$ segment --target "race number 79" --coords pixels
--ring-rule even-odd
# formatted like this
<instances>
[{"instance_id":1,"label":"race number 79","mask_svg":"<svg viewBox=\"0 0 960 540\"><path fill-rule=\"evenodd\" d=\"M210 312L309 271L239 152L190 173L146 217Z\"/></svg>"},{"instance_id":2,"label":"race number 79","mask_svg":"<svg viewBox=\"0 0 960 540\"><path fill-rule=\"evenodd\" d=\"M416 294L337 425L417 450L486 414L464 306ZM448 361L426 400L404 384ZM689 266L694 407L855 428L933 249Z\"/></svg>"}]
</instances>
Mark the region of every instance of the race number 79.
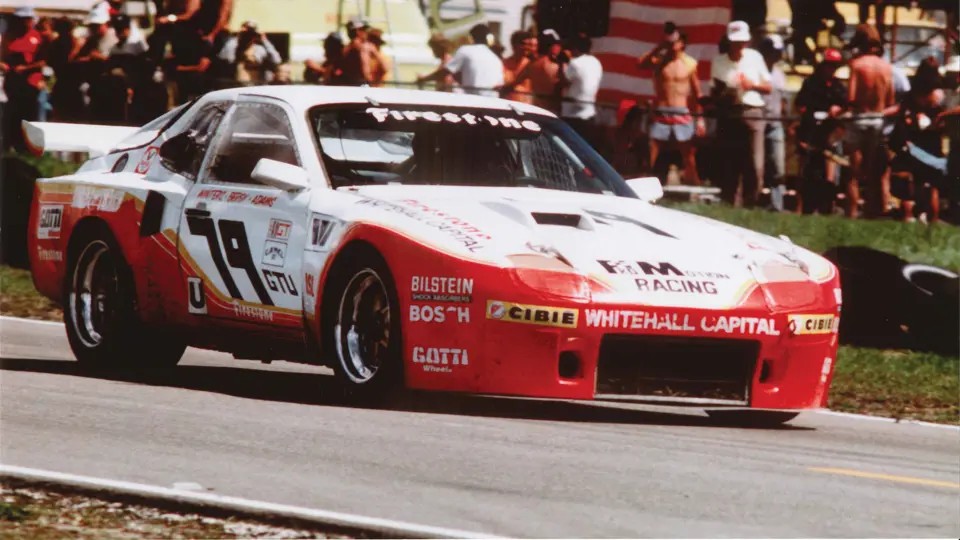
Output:
<instances>
[{"instance_id":1,"label":"race number 79","mask_svg":"<svg viewBox=\"0 0 960 540\"><path fill-rule=\"evenodd\" d=\"M219 220L215 228L213 219L207 217L187 216L188 227L191 234L205 237L207 241L213 261L231 297L243 300L242 296L231 274L228 266L245 271L262 305L274 306L274 304L261 279L253 259L243 222L231 220ZM221 250L221 237L223 246Z\"/></svg>"}]
</instances>

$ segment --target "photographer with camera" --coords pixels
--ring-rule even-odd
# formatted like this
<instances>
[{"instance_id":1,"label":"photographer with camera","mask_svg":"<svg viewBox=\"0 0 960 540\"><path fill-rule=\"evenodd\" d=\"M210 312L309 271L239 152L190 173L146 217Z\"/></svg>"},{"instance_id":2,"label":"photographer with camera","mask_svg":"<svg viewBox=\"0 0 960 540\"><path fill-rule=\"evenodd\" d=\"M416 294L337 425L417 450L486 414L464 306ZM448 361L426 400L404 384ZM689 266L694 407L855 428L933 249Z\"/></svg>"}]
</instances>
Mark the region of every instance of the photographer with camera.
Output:
<instances>
[{"instance_id":1,"label":"photographer with camera","mask_svg":"<svg viewBox=\"0 0 960 540\"><path fill-rule=\"evenodd\" d=\"M686 37L673 22L667 22L664 27L664 36L658 47L641 56L637 62L638 70L654 70L654 84L656 96L656 106L650 127L650 166L655 168L661 145L675 141L682 156L684 172L689 184L700 185L693 142L694 136L704 136L706 131L703 117L694 118L691 112L699 113L701 93L696 60L685 53Z\"/></svg>"},{"instance_id":2,"label":"photographer with camera","mask_svg":"<svg viewBox=\"0 0 960 540\"><path fill-rule=\"evenodd\" d=\"M592 43L591 39L583 33L569 40L568 49L558 54L558 62L560 66L558 87L565 90L564 99L561 105L561 118L566 122L586 140L593 143L592 123L596 114L596 99L603 73L602 65L596 57L590 54Z\"/></svg>"},{"instance_id":3,"label":"photographer with camera","mask_svg":"<svg viewBox=\"0 0 960 540\"><path fill-rule=\"evenodd\" d=\"M237 82L245 84L256 84L264 82L270 82L277 67L282 61L280 54L264 33L259 31L256 21L246 21L242 26L240 32L227 40L217 58L233 67L233 73Z\"/></svg>"}]
</instances>

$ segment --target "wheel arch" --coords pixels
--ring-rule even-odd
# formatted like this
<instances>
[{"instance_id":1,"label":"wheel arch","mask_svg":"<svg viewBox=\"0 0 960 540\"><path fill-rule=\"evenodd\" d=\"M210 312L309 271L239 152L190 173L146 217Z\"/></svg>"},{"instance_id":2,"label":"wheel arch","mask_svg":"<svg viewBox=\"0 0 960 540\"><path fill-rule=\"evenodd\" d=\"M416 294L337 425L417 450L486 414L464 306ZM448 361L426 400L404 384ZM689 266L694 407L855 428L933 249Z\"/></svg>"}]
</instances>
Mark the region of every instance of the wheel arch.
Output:
<instances>
[{"instance_id":1,"label":"wheel arch","mask_svg":"<svg viewBox=\"0 0 960 540\"><path fill-rule=\"evenodd\" d=\"M128 273L128 277L136 290L135 300L138 304L140 287L135 273L130 265L130 254L127 248L113 229L108 221L94 215L87 215L78 220L72 227L65 251L65 259L66 263L61 285L61 298L65 301L69 282L72 278L74 264L77 257L88 240L97 237L102 238L118 251L122 263L121 267L123 271Z\"/></svg>"},{"instance_id":2,"label":"wheel arch","mask_svg":"<svg viewBox=\"0 0 960 540\"><path fill-rule=\"evenodd\" d=\"M316 322L314 330L319 342L321 357L325 365L336 360L332 357L334 345L329 342L331 336L324 330L330 322L330 317L334 316L332 310L340 304L336 298L340 275L349 263L361 257L371 257L379 260L389 273L386 277L392 285L394 296L398 295L396 284L390 264L382 250L373 243L365 239L350 239L336 253L322 274L320 281L321 285L317 293L318 297ZM400 338L402 347L403 337L401 332ZM401 308L397 305L398 313Z\"/></svg>"}]
</instances>

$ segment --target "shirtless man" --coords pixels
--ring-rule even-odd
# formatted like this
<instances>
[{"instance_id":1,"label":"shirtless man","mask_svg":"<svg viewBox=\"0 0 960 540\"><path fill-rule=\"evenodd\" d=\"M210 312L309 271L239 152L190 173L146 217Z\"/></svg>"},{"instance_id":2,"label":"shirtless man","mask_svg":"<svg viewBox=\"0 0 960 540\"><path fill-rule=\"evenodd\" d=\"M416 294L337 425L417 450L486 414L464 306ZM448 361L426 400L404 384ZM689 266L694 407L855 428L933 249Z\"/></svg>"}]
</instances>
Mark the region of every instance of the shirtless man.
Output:
<instances>
[{"instance_id":1,"label":"shirtless man","mask_svg":"<svg viewBox=\"0 0 960 540\"><path fill-rule=\"evenodd\" d=\"M377 75L376 71L378 66L386 65L386 61L375 45L369 41L369 25L362 21L351 21L347 26L347 32L350 43L345 47L342 62L342 76L346 85L359 86L366 84L372 84L376 82Z\"/></svg>"},{"instance_id":2,"label":"shirtless man","mask_svg":"<svg viewBox=\"0 0 960 540\"><path fill-rule=\"evenodd\" d=\"M896 103L893 79L893 69L890 63L883 59L880 35L874 26L867 24L859 24L849 45L857 51L850 63L850 77L848 91L849 110L855 115L855 119L847 125L846 143L846 153L852 156L852 177L847 187L846 213L847 217L856 217L861 183L868 187L865 212L868 217L877 217L886 212L890 199L890 181L883 136L883 111Z\"/></svg>"},{"instance_id":3,"label":"shirtless man","mask_svg":"<svg viewBox=\"0 0 960 540\"><path fill-rule=\"evenodd\" d=\"M690 111L699 112L700 86L697 74L697 61L684 52L686 37L669 21L665 26L665 39L658 47L643 55L637 63L639 69L653 69L656 98L656 107L650 128L650 166L655 168L661 144L670 142L674 137L683 158L685 176L689 184L700 185L692 139L694 135L701 136L705 135L705 124L702 116L694 120Z\"/></svg>"},{"instance_id":4,"label":"shirtless man","mask_svg":"<svg viewBox=\"0 0 960 540\"><path fill-rule=\"evenodd\" d=\"M540 34L537 41L538 56L515 75L512 82L505 84L502 89L502 93L510 93L521 87L529 88L533 95L533 104L557 114L561 112L559 65L557 61L558 56L562 50L562 46L559 34L555 30L545 29Z\"/></svg>"}]
</instances>

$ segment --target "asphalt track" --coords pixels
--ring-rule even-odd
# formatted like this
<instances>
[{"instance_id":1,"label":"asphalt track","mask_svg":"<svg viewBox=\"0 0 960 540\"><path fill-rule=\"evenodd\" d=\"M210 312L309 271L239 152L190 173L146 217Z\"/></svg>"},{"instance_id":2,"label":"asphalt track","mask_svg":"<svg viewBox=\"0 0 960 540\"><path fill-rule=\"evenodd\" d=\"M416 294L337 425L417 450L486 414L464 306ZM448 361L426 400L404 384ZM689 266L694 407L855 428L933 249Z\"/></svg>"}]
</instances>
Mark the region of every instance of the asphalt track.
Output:
<instances>
[{"instance_id":1,"label":"asphalt track","mask_svg":"<svg viewBox=\"0 0 960 540\"><path fill-rule=\"evenodd\" d=\"M348 408L325 402L322 392L329 380L328 371L282 363L264 365L191 348L173 377L149 382L89 377L79 370L68 348L62 326L0 318L0 463L168 487L179 482L193 482L224 495L498 535L532 537L960 537L960 430L806 413L781 430L757 430L713 427L699 410L488 398L424 399L390 410Z\"/></svg>"}]
</instances>

